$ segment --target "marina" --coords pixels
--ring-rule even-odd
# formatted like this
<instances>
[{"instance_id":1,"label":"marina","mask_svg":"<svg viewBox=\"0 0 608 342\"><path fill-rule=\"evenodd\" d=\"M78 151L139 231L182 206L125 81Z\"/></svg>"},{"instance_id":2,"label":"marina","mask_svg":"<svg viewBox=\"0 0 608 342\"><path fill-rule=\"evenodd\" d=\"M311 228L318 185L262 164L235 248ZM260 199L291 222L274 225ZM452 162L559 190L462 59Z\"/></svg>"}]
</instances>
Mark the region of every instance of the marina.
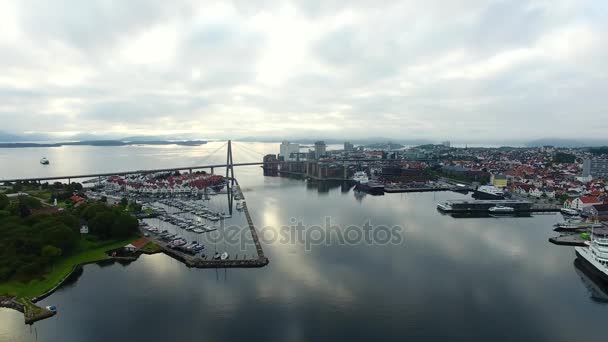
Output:
<instances>
[{"instance_id":1,"label":"marina","mask_svg":"<svg viewBox=\"0 0 608 342\"><path fill-rule=\"evenodd\" d=\"M443 212L450 213L484 213L500 211L504 212L515 213L546 212L559 212L561 207L554 205L548 205L536 204L529 201L521 200L510 200L506 199L504 200L450 200L443 202L437 204L437 209ZM510 209L503 209L505 208L512 208Z\"/></svg>"}]
</instances>

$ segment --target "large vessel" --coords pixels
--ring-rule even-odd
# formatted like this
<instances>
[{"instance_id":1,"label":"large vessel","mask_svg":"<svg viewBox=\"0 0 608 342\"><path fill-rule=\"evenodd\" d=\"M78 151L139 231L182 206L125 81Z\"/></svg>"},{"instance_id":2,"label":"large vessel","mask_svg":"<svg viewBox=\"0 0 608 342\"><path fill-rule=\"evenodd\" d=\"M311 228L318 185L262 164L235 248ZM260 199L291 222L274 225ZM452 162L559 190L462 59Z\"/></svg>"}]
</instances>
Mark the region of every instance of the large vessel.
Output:
<instances>
[{"instance_id":1,"label":"large vessel","mask_svg":"<svg viewBox=\"0 0 608 342\"><path fill-rule=\"evenodd\" d=\"M50 164L49 160L45 157L44 157L40 159L40 163L44 165L46 165Z\"/></svg>"},{"instance_id":2,"label":"large vessel","mask_svg":"<svg viewBox=\"0 0 608 342\"><path fill-rule=\"evenodd\" d=\"M592 272L595 275L602 279L603 281L608 282L608 230L604 229L592 230L591 239L588 247L575 247L576 255L585 261L588 267Z\"/></svg>"},{"instance_id":3,"label":"large vessel","mask_svg":"<svg viewBox=\"0 0 608 342\"><path fill-rule=\"evenodd\" d=\"M583 222L579 220L573 219L575 220L567 220L563 222L559 223L556 224L557 229L562 230L571 230L586 229L601 228L604 226L600 223L587 222Z\"/></svg>"},{"instance_id":4,"label":"large vessel","mask_svg":"<svg viewBox=\"0 0 608 342\"><path fill-rule=\"evenodd\" d=\"M504 194L503 190L491 185L485 185L477 188L474 193L474 197L477 199L490 199L495 200L500 199L504 199Z\"/></svg>"},{"instance_id":5,"label":"large vessel","mask_svg":"<svg viewBox=\"0 0 608 342\"><path fill-rule=\"evenodd\" d=\"M352 179L359 184L367 184L369 181L369 179L365 171L356 171Z\"/></svg>"},{"instance_id":6,"label":"large vessel","mask_svg":"<svg viewBox=\"0 0 608 342\"><path fill-rule=\"evenodd\" d=\"M384 194L384 188L385 188L384 184L378 183L379 182L370 181L365 171L356 171L352 179L356 182L355 189L361 191L369 193L373 195L380 195Z\"/></svg>"},{"instance_id":7,"label":"large vessel","mask_svg":"<svg viewBox=\"0 0 608 342\"><path fill-rule=\"evenodd\" d=\"M577 210L569 208L561 208L560 211L563 214L571 216L578 216L579 214L579 212Z\"/></svg>"},{"instance_id":8,"label":"large vessel","mask_svg":"<svg viewBox=\"0 0 608 342\"><path fill-rule=\"evenodd\" d=\"M512 213L514 212L514 208L500 205L496 205L496 206L490 208L487 210L491 213L496 213L494 214L503 213Z\"/></svg>"}]
</instances>

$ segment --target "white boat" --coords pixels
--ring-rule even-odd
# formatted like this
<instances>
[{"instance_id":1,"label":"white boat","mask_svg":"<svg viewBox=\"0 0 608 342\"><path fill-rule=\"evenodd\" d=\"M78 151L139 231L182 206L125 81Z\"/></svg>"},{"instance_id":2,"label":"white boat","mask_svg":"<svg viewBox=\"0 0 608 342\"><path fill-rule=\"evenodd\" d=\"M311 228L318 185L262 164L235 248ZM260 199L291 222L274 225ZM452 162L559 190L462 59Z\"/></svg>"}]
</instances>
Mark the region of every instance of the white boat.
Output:
<instances>
[{"instance_id":1,"label":"white boat","mask_svg":"<svg viewBox=\"0 0 608 342\"><path fill-rule=\"evenodd\" d=\"M572 216L576 216L580 213L577 210L569 208L561 208L560 211L563 214Z\"/></svg>"},{"instance_id":2,"label":"white boat","mask_svg":"<svg viewBox=\"0 0 608 342\"><path fill-rule=\"evenodd\" d=\"M198 234L204 233L204 230L203 230L199 228L196 228L192 230L194 232Z\"/></svg>"},{"instance_id":3,"label":"white boat","mask_svg":"<svg viewBox=\"0 0 608 342\"><path fill-rule=\"evenodd\" d=\"M239 201L236 205L236 209L239 210L243 210L243 204L240 202Z\"/></svg>"},{"instance_id":4,"label":"white boat","mask_svg":"<svg viewBox=\"0 0 608 342\"><path fill-rule=\"evenodd\" d=\"M50 164L49 160L45 157L44 157L40 159L40 163L44 165L46 165Z\"/></svg>"},{"instance_id":5,"label":"white boat","mask_svg":"<svg viewBox=\"0 0 608 342\"><path fill-rule=\"evenodd\" d=\"M214 252L216 253L214 254L213 259L217 260L220 259L220 254L218 252Z\"/></svg>"},{"instance_id":6,"label":"white boat","mask_svg":"<svg viewBox=\"0 0 608 342\"><path fill-rule=\"evenodd\" d=\"M514 208L505 206L497 205L496 206L489 208L488 211L492 213L512 213L514 212Z\"/></svg>"},{"instance_id":7,"label":"white boat","mask_svg":"<svg viewBox=\"0 0 608 342\"><path fill-rule=\"evenodd\" d=\"M445 202L437 204L437 208L443 211L448 211L452 210L452 209L451 205L447 202Z\"/></svg>"},{"instance_id":8,"label":"white boat","mask_svg":"<svg viewBox=\"0 0 608 342\"><path fill-rule=\"evenodd\" d=\"M369 179L365 171L356 171L352 179L359 184L367 184L369 181Z\"/></svg>"},{"instance_id":9,"label":"white boat","mask_svg":"<svg viewBox=\"0 0 608 342\"><path fill-rule=\"evenodd\" d=\"M600 223L590 223L584 222L570 221L566 221L556 225L556 227L562 230L573 230L589 228L600 228L604 226Z\"/></svg>"},{"instance_id":10,"label":"white boat","mask_svg":"<svg viewBox=\"0 0 608 342\"><path fill-rule=\"evenodd\" d=\"M220 256L220 259L223 260L227 260L229 258L229 254L227 252L223 252Z\"/></svg>"},{"instance_id":11,"label":"white boat","mask_svg":"<svg viewBox=\"0 0 608 342\"><path fill-rule=\"evenodd\" d=\"M474 197L478 199L504 199L504 194L503 190L491 185L485 185L477 188L477 189L474 193Z\"/></svg>"},{"instance_id":12,"label":"white boat","mask_svg":"<svg viewBox=\"0 0 608 342\"><path fill-rule=\"evenodd\" d=\"M608 232L597 233L592 230L591 237L590 236L591 242L588 247L575 247L576 254L587 262L594 274L598 276L605 281L608 281Z\"/></svg>"}]
</instances>

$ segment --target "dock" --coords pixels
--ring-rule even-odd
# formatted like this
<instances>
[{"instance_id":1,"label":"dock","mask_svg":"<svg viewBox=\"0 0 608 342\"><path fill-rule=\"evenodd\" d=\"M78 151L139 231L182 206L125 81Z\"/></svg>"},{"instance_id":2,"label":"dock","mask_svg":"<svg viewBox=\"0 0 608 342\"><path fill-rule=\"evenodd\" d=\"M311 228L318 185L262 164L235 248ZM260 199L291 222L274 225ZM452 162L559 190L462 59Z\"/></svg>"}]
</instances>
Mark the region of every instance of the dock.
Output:
<instances>
[{"instance_id":1,"label":"dock","mask_svg":"<svg viewBox=\"0 0 608 342\"><path fill-rule=\"evenodd\" d=\"M259 240L255 226L251 218L250 213L239 185L235 183L236 191L243 200L243 209L252 238L256 248L256 255L252 256L243 255L240 260L237 254L226 260L207 259L212 257L202 258L171 248L168 242L161 241L153 236L149 237L160 247L161 252L171 257L184 263L186 266L196 268L253 268L264 267L269 263L269 259L265 255Z\"/></svg>"},{"instance_id":2,"label":"dock","mask_svg":"<svg viewBox=\"0 0 608 342\"><path fill-rule=\"evenodd\" d=\"M557 245L574 246L586 246L585 242L586 240L582 238L580 234L568 234L566 235L561 235L556 237L552 237L547 240L552 243Z\"/></svg>"},{"instance_id":3,"label":"dock","mask_svg":"<svg viewBox=\"0 0 608 342\"><path fill-rule=\"evenodd\" d=\"M561 209L558 205L542 204L536 204L529 201L521 200L505 199L503 200L449 200L438 205L438 209L444 212L451 213L487 213L489 209L495 206L501 206L510 207L514 209L513 213L547 212L557 212Z\"/></svg>"}]
</instances>

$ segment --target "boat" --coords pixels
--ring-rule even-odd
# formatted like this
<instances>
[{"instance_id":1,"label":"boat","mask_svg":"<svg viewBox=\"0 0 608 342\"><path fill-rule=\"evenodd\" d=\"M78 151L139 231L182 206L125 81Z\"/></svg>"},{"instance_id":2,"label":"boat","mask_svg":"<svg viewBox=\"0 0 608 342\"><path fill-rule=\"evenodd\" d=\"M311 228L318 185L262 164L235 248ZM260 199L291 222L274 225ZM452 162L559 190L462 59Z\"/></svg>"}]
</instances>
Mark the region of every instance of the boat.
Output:
<instances>
[{"instance_id":1,"label":"boat","mask_svg":"<svg viewBox=\"0 0 608 342\"><path fill-rule=\"evenodd\" d=\"M560 223L556 224L557 229L564 230L573 230L590 228L590 229L603 227L604 226L600 223L576 222L578 221L567 221Z\"/></svg>"},{"instance_id":2,"label":"boat","mask_svg":"<svg viewBox=\"0 0 608 342\"><path fill-rule=\"evenodd\" d=\"M474 198L479 199L484 199L497 200L504 199L504 192L500 189L494 186L490 185L479 186L475 191L473 195Z\"/></svg>"},{"instance_id":3,"label":"boat","mask_svg":"<svg viewBox=\"0 0 608 342\"><path fill-rule=\"evenodd\" d=\"M579 214L579 212L577 210L569 208L561 208L560 211L563 214L571 216L578 216Z\"/></svg>"},{"instance_id":4,"label":"boat","mask_svg":"<svg viewBox=\"0 0 608 342\"><path fill-rule=\"evenodd\" d=\"M227 252L223 252L220 256L220 259L223 260L227 260L229 258L229 254Z\"/></svg>"},{"instance_id":5,"label":"boat","mask_svg":"<svg viewBox=\"0 0 608 342\"><path fill-rule=\"evenodd\" d=\"M592 230L591 239L589 246L583 247L575 247L576 255L585 261L585 263L593 274L605 282L608 282L608 232L606 229L599 232Z\"/></svg>"},{"instance_id":6,"label":"boat","mask_svg":"<svg viewBox=\"0 0 608 342\"><path fill-rule=\"evenodd\" d=\"M498 213L512 213L514 212L514 208L500 205L497 205L488 209L489 212L497 214Z\"/></svg>"},{"instance_id":7,"label":"boat","mask_svg":"<svg viewBox=\"0 0 608 342\"><path fill-rule=\"evenodd\" d=\"M437 204L437 209L444 211L451 211L452 209L451 205L448 202L445 202Z\"/></svg>"},{"instance_id":8,"label":"boat","mask_svg":"<svg viewBox=\"0 0 608 342\"><path fill-rule=\"evenodd\" d=\"M352 178L355 182L363 184L367 184L369 181L369 179L365 171L356 171Z\"/></svg>"},{"instance_id":9,"label":"boat","mask_svg":"<svg viewBox=\"0 0 608 342\"><path fill-rule=\"evenodd\" d=\"M53 312L57 312L57 309L55 305L48 305L50 306L46 306L45 308L50 311Z\"/></svg>"},{"instance_id":10,"label":"boat","mask_svg":"<svg viewBox=\"0 0 608 342\"><path fill-rule=\"evenodd\" d=\"M50 164L49 160L45 157L44 157L40 159L40 163L43 165L48 165Z\"/></svg>"},{"instance_id":11,"label":"boat","mask_svg":"<svg viewBox=\"0 0 608 342\"><path fill-rule=\"evenodd\" d=\"M200 229L201 228L196 228L192 230L193 232L199 234L204 233L204 230Z\"/></svg>"},{"instance_id":12,"label":"boat","mask_svg":"<svg viewBox=\"0 0 608 342\"><path fill-rule=\"evenodd\" d=\"M213 259L218 260L220 259L220 254L217 252L216 251L213 257Z\"/></svg>"},{"instance_id":13,"label":"boat","mask_svg":"<svg viewBox=\"0 0 608 342\"><path fill-rule=\"evenodd\" d=\"M236 205L236 209L239 210L239 211L244 209L243 204L240 202L239 201Z\"/></svg>"}]
</instances>

